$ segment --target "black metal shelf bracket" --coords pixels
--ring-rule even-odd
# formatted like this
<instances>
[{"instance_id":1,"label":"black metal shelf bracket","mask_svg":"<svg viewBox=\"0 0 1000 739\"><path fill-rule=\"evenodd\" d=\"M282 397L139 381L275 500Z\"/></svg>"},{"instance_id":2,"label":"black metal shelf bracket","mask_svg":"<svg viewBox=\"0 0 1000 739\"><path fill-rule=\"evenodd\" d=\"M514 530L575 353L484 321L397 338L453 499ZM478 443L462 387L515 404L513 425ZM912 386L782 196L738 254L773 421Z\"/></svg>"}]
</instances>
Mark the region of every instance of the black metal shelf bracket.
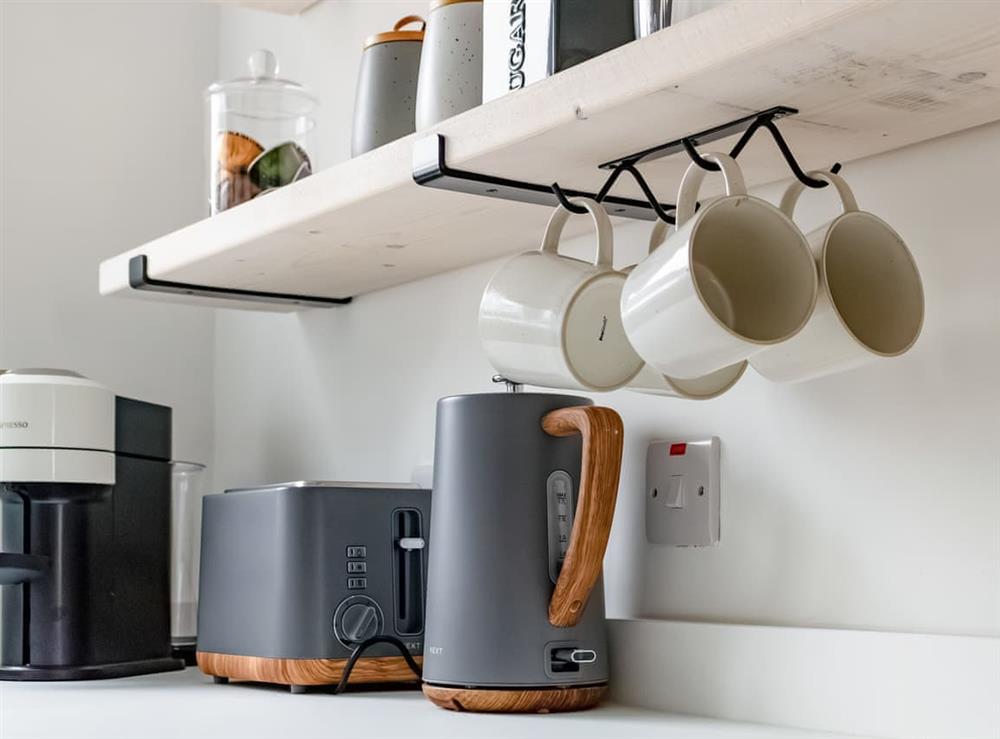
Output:
<instances>
[{"instance_id":1,"label":"black metal shelf bracket","mask_svg":"<svg viewBox=\"0 0 1000 739\"><path fill-rule=\"evenodd\" d=\"M439 134L419 140L414 147L413 178L418 185L520 202L551 206L560 205L574 213L586 213L584 209L572 203L571 198L586 197L604 203L610 215L643 220L660 219L673 224L675 205L660 202L636 165L684 151L698 166L717 172L718 165L703 158L696 147L744 132L729 153L735 159L759 130L764 129L770 133L781 154L795 177L809 188L827 187L827 182L810 177L802 170L775 123L779 119L797 114L799 110L786 106L777 106L601 164L598 168L612 171L597 194L563 187L557 182L545 185L452 168L446 162L445 138ZM628 173L636 182L645 197L645 201L610 195L610 191L623 173ZM830 168L835 174L842 168L837 162Z\"/></svg>"},{"instance_id":2,"label":"black metal shelf bracket","mask_svg":"<svg viewBox=\"0 0 1000 739\"><path fill-rule=\"evenodd\" d=\"M219 298L266 303L293 305L304 307L330 307L348 304L352 301L352 297L340 298L331 298L259 291L198 285L157 279L149 276L147 256L141 254L129 258L129 284L132 289L210 298Z\"/></svg>"},{"instance_id":3,"label":"black metal shelf bracket","mask_svg":"<svg viewBox=\"0 0 1000 739\"><path fill-rule=\"evenodd\" d=\"M569 198L583 197L602 200L610 215L650 221L657 219L657 213L648 202L636 199L614 196L603 193L595 193L549 185L528 182L452 168L446 163L446 140L440 133L417 141L414 147L413 160L413 179L419 185L457 192L479 195L511 201L554 207ZM674 205L657 203L664 212L673 210ZM572 212L586 212L570 204Z\"/></svg>"}]
</instances>

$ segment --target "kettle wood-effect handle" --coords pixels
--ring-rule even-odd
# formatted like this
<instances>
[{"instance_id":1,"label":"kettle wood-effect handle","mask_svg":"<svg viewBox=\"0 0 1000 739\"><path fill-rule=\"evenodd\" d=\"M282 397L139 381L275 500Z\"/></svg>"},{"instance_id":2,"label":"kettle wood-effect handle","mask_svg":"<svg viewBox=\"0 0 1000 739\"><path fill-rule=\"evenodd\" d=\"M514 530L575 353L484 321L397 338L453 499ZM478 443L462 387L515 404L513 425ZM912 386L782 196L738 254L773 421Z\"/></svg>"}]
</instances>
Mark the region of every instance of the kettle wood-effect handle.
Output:
<instances>
[{"instance_id":1,"label":"kettle wood-effect handle","mask_svg":"<svg viewBox=\"0 0 1000 739\"><path fill-rule=\"evenodd\" d=\"M568 436L578 433L582 435L582 467L580 477L578 501L568 550L549 605L549 622L556 627L568 627L576 625L581 617L592 590L601 572L616 503L623 448L623 428L620 416L608 407L576 406L559 409L546 414L542 421L543 430L553 436Z\"/></svg>"}]
</instances>

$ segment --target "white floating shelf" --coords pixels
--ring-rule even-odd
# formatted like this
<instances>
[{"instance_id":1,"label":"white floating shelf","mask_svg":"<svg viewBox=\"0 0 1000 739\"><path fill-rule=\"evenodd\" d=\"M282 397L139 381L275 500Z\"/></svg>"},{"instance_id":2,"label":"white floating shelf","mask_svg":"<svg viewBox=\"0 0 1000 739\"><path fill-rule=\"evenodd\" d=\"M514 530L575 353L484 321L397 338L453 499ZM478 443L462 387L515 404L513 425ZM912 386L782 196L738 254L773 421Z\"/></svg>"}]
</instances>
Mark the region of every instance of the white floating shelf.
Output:
<instances>
[{"instance_id":1,"label":"white floating shelf","mask_svg":"<svg viewBox=\"0 0 1000 739\"><path fill-rule=\"evenodd\" d=\"M325 170L289 187L162 237L102 263L100 270L101 294L273 310L294 310L301 306L225 300L131 289L128 264L133 256L145 255L150 279L231 289L344 299L522 250L538 243L550 208L418 186L411 175L414 144L432 132L445 135L449 166L513 179L596 192L608 174L596 165L777 105L797 107L799 114L778 123L802 167L815 168L853 160L1000 119L1000 1L820 0L812 2L732 2L449 120L430 131L415 134ZM739 158L750 184L761 184L788 176L786 165L767 133L760 132ZM679 154L640 165L660 201L672 201L688 157ZM615 195L642 198L625 176L614 189ZM586 219L573 219L567 233L587 229Z\"/></svg>"}]
</instances>

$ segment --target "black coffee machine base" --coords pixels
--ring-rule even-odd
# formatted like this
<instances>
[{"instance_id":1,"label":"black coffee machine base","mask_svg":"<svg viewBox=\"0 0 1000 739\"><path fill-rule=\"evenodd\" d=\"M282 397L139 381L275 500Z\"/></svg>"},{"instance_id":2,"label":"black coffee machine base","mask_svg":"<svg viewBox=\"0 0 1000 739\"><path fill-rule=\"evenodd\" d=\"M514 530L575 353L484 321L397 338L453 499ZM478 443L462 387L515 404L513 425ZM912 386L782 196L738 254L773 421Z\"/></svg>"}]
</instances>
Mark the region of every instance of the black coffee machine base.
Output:
<instances>
[{"instance_id":1,"label":"black coffee machine base","mask_svg":"<svg viewBox=\"0 0 1000 739\"><path fill-rule=\"evenodd\" d=\"M127 677L180 670L186 668L183 660L170 657L100 665L72 667L0 666L0 680L17 681L58 681L103 679Z\"/></svg>"}]
</instances>

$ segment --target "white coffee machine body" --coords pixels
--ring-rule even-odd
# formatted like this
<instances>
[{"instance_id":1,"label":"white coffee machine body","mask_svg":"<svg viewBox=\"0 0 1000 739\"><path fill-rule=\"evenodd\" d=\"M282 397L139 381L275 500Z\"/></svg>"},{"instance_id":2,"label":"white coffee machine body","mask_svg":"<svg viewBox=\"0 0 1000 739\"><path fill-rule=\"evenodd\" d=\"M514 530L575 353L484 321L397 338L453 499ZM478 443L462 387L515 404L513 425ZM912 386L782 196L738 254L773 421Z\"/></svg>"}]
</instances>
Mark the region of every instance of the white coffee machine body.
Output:
<instances>
[{"instance_id":1,"label":"white coffee machine body","mask_svg":"<svg viewBox=\"0 0 1000 739\"><path fill-rule=\"evenodd\" d=\"M66 370L29 369L0 373L0 480L8 482L41 483L82 483L110 485L115 484L115 396L110 390L98 383Z\"/></svg>"}]
</instances>

